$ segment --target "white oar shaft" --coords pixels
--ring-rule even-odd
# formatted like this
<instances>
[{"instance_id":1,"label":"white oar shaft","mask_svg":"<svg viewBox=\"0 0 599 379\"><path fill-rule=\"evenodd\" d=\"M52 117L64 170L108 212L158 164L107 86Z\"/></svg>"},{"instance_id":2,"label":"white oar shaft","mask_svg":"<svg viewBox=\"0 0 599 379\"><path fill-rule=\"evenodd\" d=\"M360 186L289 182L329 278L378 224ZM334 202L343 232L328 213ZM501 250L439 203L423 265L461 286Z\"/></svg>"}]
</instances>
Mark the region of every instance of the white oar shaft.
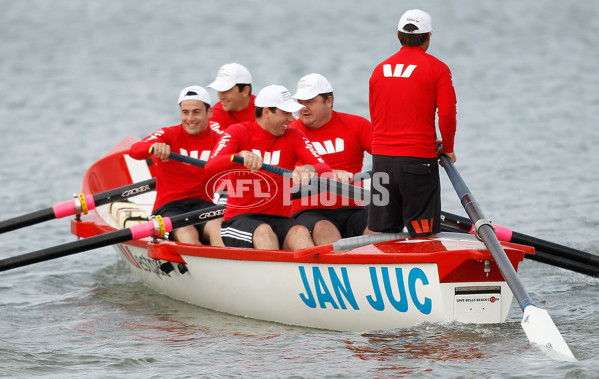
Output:
<instances>
[{"instance_id":1,"label":"white oar shaft","mask_svg":"<svg viewBox=\"0 0 599 379\"><path fill-rule=\"evenodd\" d=\"M341 239L333 243L333 250L335 251L355 249L355 248L371 244L389 241L409 238L409 233L382 233L380 234L375 234L358 236Z\"/></svg>"}]
</instances>

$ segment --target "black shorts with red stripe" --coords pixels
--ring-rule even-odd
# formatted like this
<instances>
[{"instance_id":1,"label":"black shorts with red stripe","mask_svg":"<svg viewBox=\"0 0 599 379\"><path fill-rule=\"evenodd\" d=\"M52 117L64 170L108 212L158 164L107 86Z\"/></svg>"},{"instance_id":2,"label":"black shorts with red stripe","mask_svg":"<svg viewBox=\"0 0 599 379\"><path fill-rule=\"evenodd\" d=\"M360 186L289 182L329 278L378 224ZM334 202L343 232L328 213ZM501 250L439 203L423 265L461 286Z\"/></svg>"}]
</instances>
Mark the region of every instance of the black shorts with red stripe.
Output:
<instances>
[{"instance_id":1,"label":"black shorts with red stripe","mask_svg":"<svg viewBox=\"0 0 599 379\"><path fill-rule=\"evenodd\" d=\"M401 232L405 225L411 237L423 237L440 232L441 198L438 158L420 158L414 157L373 155L373 179L371 192L372 200L368 208L368 226L370 230L377 232Z\"/></svg>"}]
</instances>

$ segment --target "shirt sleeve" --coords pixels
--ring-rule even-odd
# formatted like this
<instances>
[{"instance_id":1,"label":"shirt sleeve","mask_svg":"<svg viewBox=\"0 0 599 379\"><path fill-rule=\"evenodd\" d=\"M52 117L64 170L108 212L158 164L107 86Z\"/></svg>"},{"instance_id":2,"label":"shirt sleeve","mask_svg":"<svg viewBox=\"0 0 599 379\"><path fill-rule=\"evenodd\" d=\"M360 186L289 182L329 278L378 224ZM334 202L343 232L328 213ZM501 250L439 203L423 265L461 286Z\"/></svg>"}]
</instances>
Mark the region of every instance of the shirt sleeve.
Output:
<instances>
[{"instance_id":1,"label":"shirt sleeve","mask_svg":"<svg viewBox=\"0 0 599 379\"><path fill-rule=\"evenodd\" d=\"M229 169L238 168L238 164L231 161L231 156L240 151L241 147L238 128L233 127L227 129L216 144L212 151L209 159L205 166L205 171L208 176L213 176L221 172Z\"/></svg>"},{"instance_id":2,"label":"shirt sleeve","mask_svg":"<svg viewBox=\"0 0 599 379\"><path fill-rule=\"evenodd\" d=\"M455 90L453 85L451 73L448 67L444 65L444 69L441 75L437 89L439 130L440 130L441 136L443 143L443 148L446 153L452 153L454 146L454 140L456 129L457 120L456 119L456 97Z\"/></svg>"},{"instance_id":3,"label":"shirt sleeve","mask_svg":"<svg viewBox=\"0 0 599 379\"><path fill-rule=\"evenodd\" d=\"M168 142L165 136L167 131L164 129L160 129L149 135L151 136L146 137L140 141L135 143L131 146L129 150L129 154L132 158L137 159L145 159L151 156L149 150L151 146L155 143L159 142L168 143Z\"/></svg>"}]
</instances>

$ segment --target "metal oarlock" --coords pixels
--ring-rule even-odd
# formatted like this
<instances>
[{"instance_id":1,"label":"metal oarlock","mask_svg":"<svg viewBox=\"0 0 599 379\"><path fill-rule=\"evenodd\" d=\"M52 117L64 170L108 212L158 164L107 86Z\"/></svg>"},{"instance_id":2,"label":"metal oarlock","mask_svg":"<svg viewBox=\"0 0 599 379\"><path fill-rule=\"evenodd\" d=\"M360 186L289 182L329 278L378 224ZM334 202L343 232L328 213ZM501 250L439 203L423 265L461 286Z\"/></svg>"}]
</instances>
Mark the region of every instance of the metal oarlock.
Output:
<instances>
[{"instance_id":1,"label":"metal oarlock","mask_svg":"<svg viewBox=\"0 0 599 379\"><path fill-rule=\"evenodd\" d=\"M150 217L154 225L154 233L153 237L154 241L154 243L157 238L162 238L165 236L166 232L166 228L163 219L160 215L153 215Z\"/></svg>"},{"instance_id":2,"label":"metal oarlock","mask_svg":"<svg viewBox=\"0 0 599 379\"><path fill-rule=\"evenodd\" d=\"M80 220L80 216L83 212L83 214L87 214L88 212L88 208L87 203L85 199L85 195L82 193L78 195L74 194L73 197L74 197L75 211L75 216L76 220Z\"/></svg>"},{"instance_id":3,"label":"metal oarlock","mask_svg":"<svg viewBox=\"0 0 599 379\"><path fill-rule=\"evenodd\" d=\"M479 241L482 241L482 238L480 237L478 232L480 227L484 225L488 225L492 227L495 232L495 226L491 224L491 223L488 219L484 218L482 218L480 219L474 223L474 234Z\"/></svg>"}]
</instances>

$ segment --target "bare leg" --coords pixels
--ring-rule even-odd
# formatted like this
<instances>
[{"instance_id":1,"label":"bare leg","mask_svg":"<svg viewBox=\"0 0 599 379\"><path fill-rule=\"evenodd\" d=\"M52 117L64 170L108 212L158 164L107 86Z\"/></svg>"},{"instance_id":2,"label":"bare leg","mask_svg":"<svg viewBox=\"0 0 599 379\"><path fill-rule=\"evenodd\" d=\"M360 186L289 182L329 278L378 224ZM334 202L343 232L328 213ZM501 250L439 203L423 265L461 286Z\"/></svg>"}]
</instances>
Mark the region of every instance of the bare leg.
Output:
<instances>
[{"instance_id":1,"label":"bare leg","mask_svg":"<svg viewBox=\"0 0 599 379\"><path fill-rule=\"evenodd\" d=\"M201 245L201 242L199 240L199 234L195 226L188 226L176 229L171 232L174 240L185 243Z\"/></svg>"},{"instance_id":2,"label":"bare leg","mask_svg":"<svg viewBox=\"0 0 599 379\"><path fill-rule=\"evenodd\" d=\"M261 224L254 230L253 237L253 242L254 248L259 249L266 249L275 250L279 249L278 239L276 235L272 229L269 224Z\"/></svg>"},{"instance_id":3,"label":"bare leg","mask_svg":"<svg viewBox=\"0 0 599 379\"><path fill-rule=\"evenodd\" d=\"M291 228L288 233L284 241L283 245L283 249L288 250L298 250L304 248L311 247L315 246L310 233L307 228L302 225L296 225Z\"/></svg>"},{"instance_id":4,"label":"bare leg","mask_svg":"<svg viewBox=\"0 0 599 379\"><path fill-rule=\"evenodd\" d=\"M380 234L380 232L376 232L372 231L367 227L366 227L363 233L363 235Z\"/></svg>"},{"instance_id":5,"label":"bare leg","mask_svg":"<svg viewBox=\"0 0 599 379\"><path fill-rule=\"evenodd\" d=\"M224 219L220 218L214 220L208 221L205 225L204 229L203 234L204 239L208 240L211 246L218 246L223 247L225 246L221 237L220 233L222 221Z\"/></svg>"},{"instance_id":6,"label":"bare leg","mask_svg":"<svg viewBox=\"0 0 599 379\"><path fill-rule=\"evenodd\" d=\"M312 237L315 245L320 245L332 243L338 241L342 237L340 233L333 223L327 220L321 220L316 223L312 232Z\"/></svg>"}]
</instances>

